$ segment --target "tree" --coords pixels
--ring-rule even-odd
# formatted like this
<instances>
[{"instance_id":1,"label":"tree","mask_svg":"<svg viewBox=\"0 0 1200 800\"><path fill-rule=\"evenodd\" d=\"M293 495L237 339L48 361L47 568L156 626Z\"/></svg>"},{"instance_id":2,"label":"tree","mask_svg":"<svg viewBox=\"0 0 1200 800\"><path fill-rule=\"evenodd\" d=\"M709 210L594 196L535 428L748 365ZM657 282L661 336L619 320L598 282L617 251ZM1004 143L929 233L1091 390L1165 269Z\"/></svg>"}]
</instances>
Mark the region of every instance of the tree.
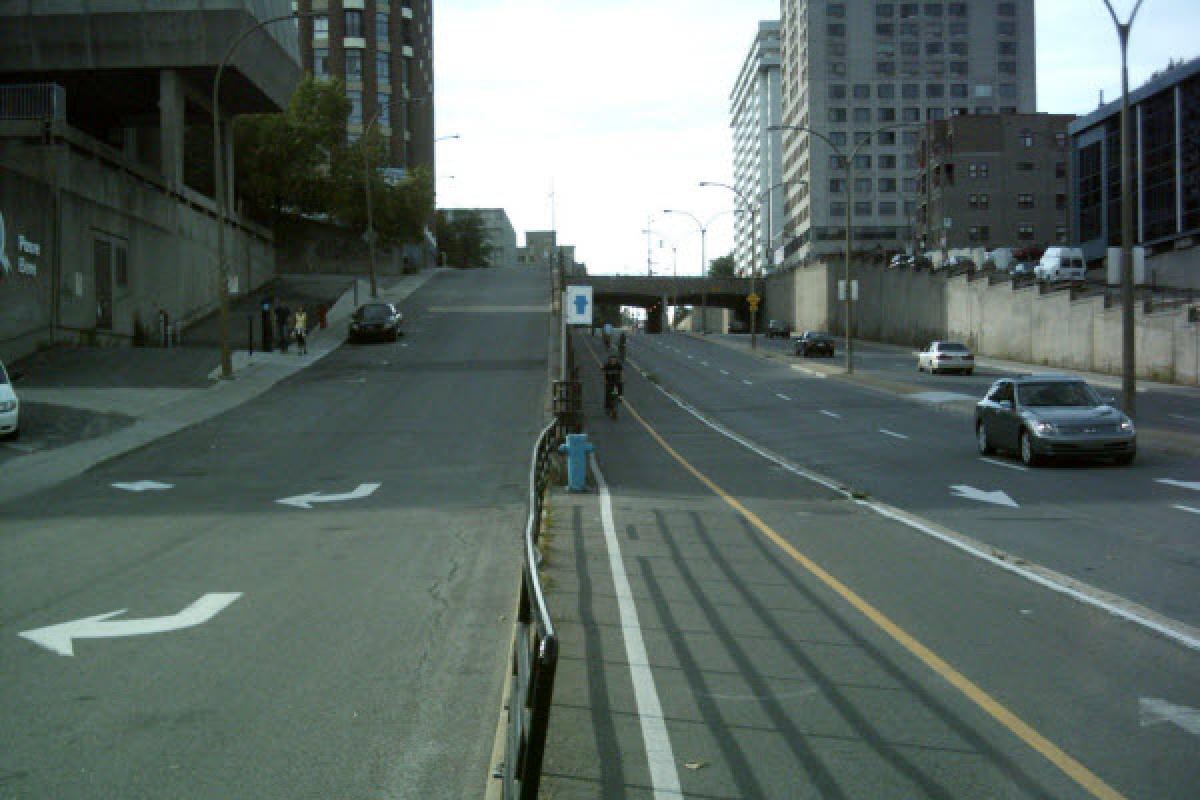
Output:
<instances>
[{"instance_id":1,"label":"tree","mask_svg":"<svg viewBox=\"0 0 1200 800\"><path fill-rule=\"evenodd\" d=\"M439 249L445 254L446 262L451 266L468 268L475 267L486 267L493 248L487 241L486 229L481 214L473 210L460 210L450 213L444 210L439 210L436 219L436 233Z\"/></svg>"},{"instance_id":2,"label":"tree","mask_svg":"<svg viewBox=\"0 0 1200 800\"><path fill-rule=\"evenodd\" d=\"M734 277L736 273L736 266L733 253L710 260L709 276L714 277Z\"/></svg>"}]
</instances>

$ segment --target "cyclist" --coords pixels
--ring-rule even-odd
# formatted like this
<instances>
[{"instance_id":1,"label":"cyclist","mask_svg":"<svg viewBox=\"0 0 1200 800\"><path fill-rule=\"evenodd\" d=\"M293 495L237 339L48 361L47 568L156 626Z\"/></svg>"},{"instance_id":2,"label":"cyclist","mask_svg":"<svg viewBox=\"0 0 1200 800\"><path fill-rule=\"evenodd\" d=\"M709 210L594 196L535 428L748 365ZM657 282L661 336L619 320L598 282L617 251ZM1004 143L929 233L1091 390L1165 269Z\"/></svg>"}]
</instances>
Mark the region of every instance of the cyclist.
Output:
<instances>
[{"instance_id":1,"label":"cyclist","mask_svg":"<svg viewBox=\"0 0 1200 800\"><path fill-rule=\"evenodd\" d=\"M614 389L617 397L623 396L623 369L619 360L615 354L610 353L603 367L605 382L605 410L612 412L614 402Z\"/></svg>"}]
</instances>

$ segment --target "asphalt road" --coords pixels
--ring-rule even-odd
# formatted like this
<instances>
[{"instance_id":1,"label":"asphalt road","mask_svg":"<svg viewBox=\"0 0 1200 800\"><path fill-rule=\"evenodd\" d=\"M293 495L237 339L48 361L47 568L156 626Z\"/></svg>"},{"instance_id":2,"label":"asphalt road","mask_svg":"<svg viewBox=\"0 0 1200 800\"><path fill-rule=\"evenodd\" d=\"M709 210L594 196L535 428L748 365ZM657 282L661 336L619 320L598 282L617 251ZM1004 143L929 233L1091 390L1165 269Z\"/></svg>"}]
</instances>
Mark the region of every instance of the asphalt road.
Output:
<instances>
[{"instance_id":1,"label":"asphalt road","mask_svg":"<svg viewBox=\"0 0 1200 800\"><path fill-rule=\"evenodd\" d=\"M985 459L976 454L971 418L931 404L831 378L824 379L790 368L804 360L762 360L714 343L679 335L632 337L630 356L705 413L780 454L824 474L849 487L1020 558L1040 564L1195 627L1200 627L1200 512L1200 492L1167 481L1200 482L1200 452L1190 455L1143 446L1132 467L1116 467L1106 463L1064 463L1030 470L1008 455ZM1017 507L962 497L971 491L1004 493ZM937 375L942 391L955 391Z\"/></svg>"},{"instance_id":2,"label":"asphalt road","mask_svg":"<svg viewBox=\"0 0 1200 800\"><path fill-rule=\"evenodd\" d=\"M504 679L519 567L528 449L543 419L546 392L549 282L546 272L514 269L440 273L404 303L408 335L396 344L346 346L232 412L163 439L38 495L0 507L0 797L254 798L478 797L485 783ZM122 609L123 615L90 623L94 638L76 638L70 658L19 634ZM129 492L112 486L145 481L172 487ZM318 498L308 510L276 501L312 494ZM124 635L153 628L179 628L146 635Z\"/></svg>"},{"instance_id":3,"label":"asphalt road","mask_svg":"<svg viewBox=\"0 0 1200 800\"><path fill-rule=\"evenodd\" d=\"M1194 720L1200 653L942 543L852 498L772 462L703 423L655 388L657 382L742 436L767 445L802 467L859 471L865 479L899 471L913 488L908 505L923 514L952 513L969 522L967 501L950 497L936 463L949 451L920 440L942 417L919 406L885 403L859 388L792 374L717 346L672 335L631 339L631 358L654 377L627 376L627 405L616 422L599 415L599 378L582 349L591 435L611 499L611 531L604 533L603 494L558 497L550 553L551 601L570 660L560 668L543 791L545 797L648 797L676 785L688 797L962 798L1194 797L1200 782L1200 738ZM1030 531L1029 512L981 506L995 529ZM956 481L1023 477L1002 466L978 472L959 458ZM1005 484L1014 495L1032 503L1031 483ZM904 430L908 440L878 434L880 426ZM644 645L644 659L628 644L635 629ZM819 406L840 417L808 413Z\"/></svg>"}]
</instances>

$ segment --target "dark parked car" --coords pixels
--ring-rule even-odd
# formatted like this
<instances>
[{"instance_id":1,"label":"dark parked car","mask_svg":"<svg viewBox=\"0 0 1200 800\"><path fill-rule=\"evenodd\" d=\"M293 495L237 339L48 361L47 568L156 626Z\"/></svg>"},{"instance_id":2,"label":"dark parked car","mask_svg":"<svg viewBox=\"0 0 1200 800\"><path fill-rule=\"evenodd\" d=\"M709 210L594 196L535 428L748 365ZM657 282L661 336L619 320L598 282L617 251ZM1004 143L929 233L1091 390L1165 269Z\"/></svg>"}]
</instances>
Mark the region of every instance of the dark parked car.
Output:
<instances>
[{"instance_id":1,"label":"dark parked car","mask_svg":"<svg viewBox=\"0 0 1200 800\"><path fill-rule=\"evenodd\" d=\"M353 312L348 330L348 341L353 342L376 340L396 341L403 334L401 330L403 315L396 307L388 303L377 302L362 305Z\"/></svg>"},{"instance_id":2,"label":"dark parked car","mask_svg":"<svg viewBox=\"0 0 1200 800\"><path fill-rule=\"evenodd\" d=\"M738 319L734 319L729 322L727 332L730 334L739 334L749 333L749 325L744 321Z\"/></svg>"},{"instance_id":3,"label":"dark parked car","mask_svg":"<svg viewBox=\"0 0 1200 800\"><path fill-rule=\"evenodd\" d=\"M794 354L799 356L824 355L830 357L834 356L835 345L833 337L826 333L814 331L805 331L800 336L793 339Z\"/></svg>"},{"instance_id":4,"label":"dark parked car","mask_svg":"<svg viewBox=\"0 0 1200 800\"><path fill-rule=\"evenodd\" d=\"M1035 466L1045 458L1056 456L1112 457L1119 464L1131 464L1136 454L1136 433L1133 422L1123 413L1106 402L1084 381L1073 376L1031 375L998 380L977 405L975 413L975 432L979 454L987 455L998 449L1016 452L1026 465Z\"/></svg>"},{"instance_id":5,"label":"dark parked car","mask_svg":"<svg viewBox=\"0 0 1200 800\"><path fill-rule=\"evenodd\" d=\"M788 338L791 334L791 325L785 322L777 320L770 320L768 324L766 334L767 338Z\"/></svg>"}]
</instances>

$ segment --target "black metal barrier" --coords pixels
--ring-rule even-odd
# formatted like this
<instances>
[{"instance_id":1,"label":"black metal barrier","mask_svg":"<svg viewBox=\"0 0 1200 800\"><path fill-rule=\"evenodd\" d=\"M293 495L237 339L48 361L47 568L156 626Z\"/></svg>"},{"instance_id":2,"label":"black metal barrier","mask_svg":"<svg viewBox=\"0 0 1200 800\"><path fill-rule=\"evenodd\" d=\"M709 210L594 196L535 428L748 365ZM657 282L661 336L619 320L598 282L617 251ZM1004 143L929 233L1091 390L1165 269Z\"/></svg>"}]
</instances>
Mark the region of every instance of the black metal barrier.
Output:
<instances>
[{"instance_id":1,"label":"black metal barrier","mask_svg":"<svg viewBox=\"0 0 1200 800\"><path fill-rule=\"evenodd\" d=\"M558 655L558 640L547 608L538 570L540 560L536 545L540 533L545 489L549 479L550 458L560 443L557 420L542 431L534 448L529 478L529 502L524 537L524 554L520 595L511 669L511 688L508 705L508 728L505 760L496 773L503 781L503 797L507 800L534 800L537 796L552 699L553 687Z\"/></svg>"}]
</instances>

